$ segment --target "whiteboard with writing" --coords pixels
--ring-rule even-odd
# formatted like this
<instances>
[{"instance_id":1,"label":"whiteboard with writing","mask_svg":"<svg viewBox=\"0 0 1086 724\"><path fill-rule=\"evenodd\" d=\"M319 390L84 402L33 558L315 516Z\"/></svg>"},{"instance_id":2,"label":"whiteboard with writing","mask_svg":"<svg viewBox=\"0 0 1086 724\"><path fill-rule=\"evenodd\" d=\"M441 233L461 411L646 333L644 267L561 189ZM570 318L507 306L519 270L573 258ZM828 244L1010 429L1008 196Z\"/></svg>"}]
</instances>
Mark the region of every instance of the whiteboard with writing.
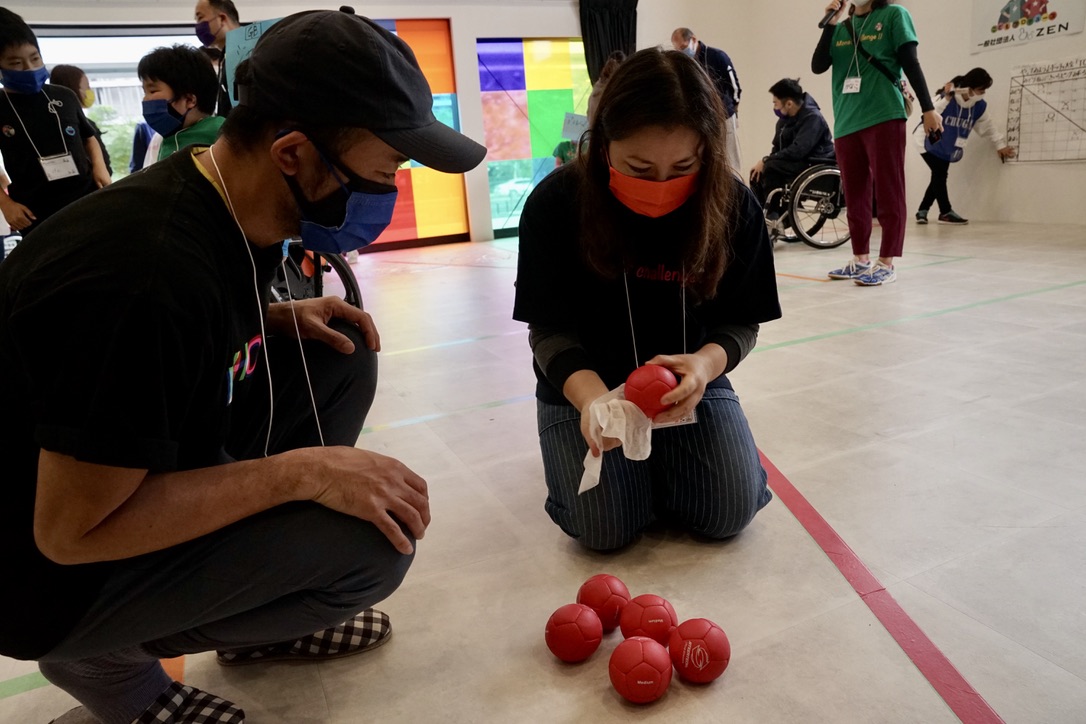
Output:
<instances>
[{"instance_id":1,"label":"whiteboard with writing","mask_svg":"<svg viewBox=\"0 0 1086 724\"><path fill-rule=\"evenodd\" d=\"M1017 162L1053 162L1086 161L1086 56L1060 62L1036 63L1016 67L1012 73L1008 111L1008 144L1018 149Z\"/></svg>"}]
</instances>

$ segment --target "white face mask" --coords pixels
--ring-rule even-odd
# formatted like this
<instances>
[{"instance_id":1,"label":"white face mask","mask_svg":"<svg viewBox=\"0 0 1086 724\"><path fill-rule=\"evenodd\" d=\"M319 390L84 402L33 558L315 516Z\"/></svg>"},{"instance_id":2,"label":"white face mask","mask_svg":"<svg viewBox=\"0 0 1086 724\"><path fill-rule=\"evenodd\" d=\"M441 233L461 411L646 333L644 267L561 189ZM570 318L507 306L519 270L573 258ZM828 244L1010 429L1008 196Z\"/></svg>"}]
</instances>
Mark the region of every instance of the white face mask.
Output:
<instances>
[{"instance_id":1,"label":"white face mask","mask_svg":"<svg viewBox=\"0 0 1086 724\"><path fill-rule=\"evenodd\" d=\"M969 92L968 90L960 90L958 93L958 102L961 107L966 109L971 108L977 104L983 97L979 95L973 95L967 99L966 97Z\"/></svg>"},{"instance_id":2,"label":"white face mask","mask_svg":"<svg viewBox=\"0 0 1086 724\"><path fill-rule=\"evenodd\" d=\"M853 0L853 5L861 9L866 7L871 4L872 0Z\"/></svg>"}]
</instances>

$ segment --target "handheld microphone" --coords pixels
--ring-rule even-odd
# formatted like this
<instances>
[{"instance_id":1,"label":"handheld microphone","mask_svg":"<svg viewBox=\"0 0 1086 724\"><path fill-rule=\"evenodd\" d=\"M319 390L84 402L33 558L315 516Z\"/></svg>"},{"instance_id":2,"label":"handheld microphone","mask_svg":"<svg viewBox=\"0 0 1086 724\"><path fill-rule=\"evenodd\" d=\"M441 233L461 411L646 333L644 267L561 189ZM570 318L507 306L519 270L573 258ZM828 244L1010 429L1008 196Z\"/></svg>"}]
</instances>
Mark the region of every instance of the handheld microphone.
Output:
<instances>
[{"instance_id":1,"label":"handheld microphone","mask_svg":"<svg viewBox=\"0 0 1086 724\"><path fill-rule=\"evenodd\" d=\"M839 8L829 10L823 19L819 22L818 27L820 29L824 29L828 25L830 20L839 12Z\"/></svg>"}]
</instances>

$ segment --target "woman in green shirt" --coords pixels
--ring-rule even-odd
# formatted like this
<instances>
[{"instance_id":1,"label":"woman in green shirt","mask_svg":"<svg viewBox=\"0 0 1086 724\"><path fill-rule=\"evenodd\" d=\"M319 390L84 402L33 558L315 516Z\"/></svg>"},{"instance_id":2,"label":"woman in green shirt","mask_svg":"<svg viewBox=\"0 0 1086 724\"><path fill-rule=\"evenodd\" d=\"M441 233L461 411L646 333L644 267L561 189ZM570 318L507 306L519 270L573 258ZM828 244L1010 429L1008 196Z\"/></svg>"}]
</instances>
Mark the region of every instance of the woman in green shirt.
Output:
<instances>
[{"instance_id":1,"label":"woman in green shirt","mask_svg":"<svg viewBox=\"0 0 1086 724\"><path fill-rule=\"evenodd\" d=\"M163 138L156 158L160 161L188 145L211 145L218 137L224 118L212 115L215 109L218 88L216 75L210 59L198 49L183 45L156 49L141 59L137 71L144 89L143 109L145 121Z\"/></svg>"},{"instance_id":2,"label":"woman in green shirt","mask_svg":"<svg viewBox=\"0 0 1086 724\"><path fill-rule=\"evenodd\" d=\"M900 79L904 72L919 98L926 133L942 132L941 117L936 113L916 54L918 41L909 11L886 0L831 0L825 11L838 11L824 30L812 61L812 72L819 74L831 69L835 128L835 147L847 204L849 225L854 256L848 264L827 274L832 279L851 279L861 286L875 286L896 281L894 259L902 254L907 214L904 176L907 114ZM870 257L873 192L877 197L882 238L878 259L873 264Z\"/></svg>"}]
</instances>

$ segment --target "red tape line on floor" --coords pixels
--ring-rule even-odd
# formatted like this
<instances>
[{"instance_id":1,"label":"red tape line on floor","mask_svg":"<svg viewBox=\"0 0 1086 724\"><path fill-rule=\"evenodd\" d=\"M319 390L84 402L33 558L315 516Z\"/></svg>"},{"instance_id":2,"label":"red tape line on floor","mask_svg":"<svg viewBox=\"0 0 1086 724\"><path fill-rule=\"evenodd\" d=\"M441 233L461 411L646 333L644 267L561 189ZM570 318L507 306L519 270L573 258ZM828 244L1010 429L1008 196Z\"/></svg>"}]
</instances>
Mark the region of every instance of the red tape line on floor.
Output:
<instances>
[{"instance_id":1,"label":"red tape line on floor","mask_svg":"<svg viewBox=\"0 0 1086 724\"><path fill-rule=\"evenodd\" d=\"M930 684L964 724L992 724L1004 721L969 683L904 610L854 552L810 503L762 453L761 460L767 472L769 486L826 554Z\"/></svg>"}]
</instances>

